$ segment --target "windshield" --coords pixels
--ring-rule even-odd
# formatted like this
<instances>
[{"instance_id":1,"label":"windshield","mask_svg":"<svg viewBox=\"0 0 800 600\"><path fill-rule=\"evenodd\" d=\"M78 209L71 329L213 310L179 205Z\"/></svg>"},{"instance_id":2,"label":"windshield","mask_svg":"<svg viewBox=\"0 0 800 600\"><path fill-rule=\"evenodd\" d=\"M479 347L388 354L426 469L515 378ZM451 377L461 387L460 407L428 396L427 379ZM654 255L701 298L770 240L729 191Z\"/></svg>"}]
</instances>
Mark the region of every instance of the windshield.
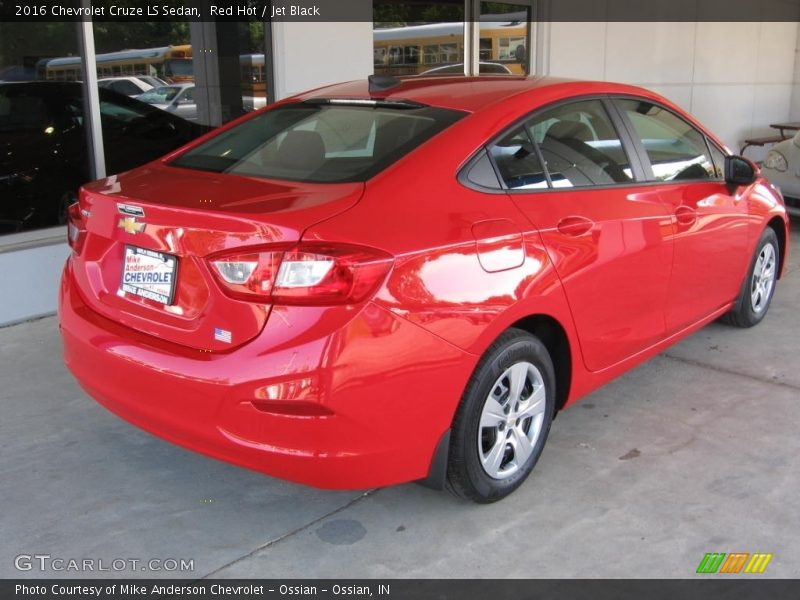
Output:
<instances>
[{"instance_id":1,"label":"windshield","mask_svg":"<svg viewBox=\"0 0 800 600\"><path fill-rule=\"evenodd\" d=\"M137 100L151 104L165 104L171 102L180 92L182 88L177 86L162 86L150 90L138 96Z\"/></svg>"},{"instance_id":2,"label":"windshield","mask_svg":"<svg viewBox=\"0 0 800 600\"><path fill-rule=\"evenodd\" d=\"M250 176L308 182L347 182L367 180L464 116L461 112L445 109L408 105L402 107L364 106L299 103L282 106L260 114L192 149L170 163L180 167Z\"/></svg>"}]
</instances>

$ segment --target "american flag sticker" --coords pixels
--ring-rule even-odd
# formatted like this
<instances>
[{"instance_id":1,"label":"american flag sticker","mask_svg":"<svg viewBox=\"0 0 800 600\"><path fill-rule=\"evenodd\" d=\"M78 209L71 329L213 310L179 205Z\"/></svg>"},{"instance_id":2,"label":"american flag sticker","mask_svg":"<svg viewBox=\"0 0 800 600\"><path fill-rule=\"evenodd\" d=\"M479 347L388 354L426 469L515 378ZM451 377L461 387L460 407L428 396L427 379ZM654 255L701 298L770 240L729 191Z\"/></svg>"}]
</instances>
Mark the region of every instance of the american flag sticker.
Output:
<instances>
[{"instance_id":1,"label":"american flag sticker","mask_svg":"<svg viewBox=\"0 0 800 600\"><path fill-rule=\"evenodd\" d=\"M219 328L214 328L214 334L215 340L223 342L228 344L232 343L232 334L230 331Z\"/></svg>"}]
</instances>

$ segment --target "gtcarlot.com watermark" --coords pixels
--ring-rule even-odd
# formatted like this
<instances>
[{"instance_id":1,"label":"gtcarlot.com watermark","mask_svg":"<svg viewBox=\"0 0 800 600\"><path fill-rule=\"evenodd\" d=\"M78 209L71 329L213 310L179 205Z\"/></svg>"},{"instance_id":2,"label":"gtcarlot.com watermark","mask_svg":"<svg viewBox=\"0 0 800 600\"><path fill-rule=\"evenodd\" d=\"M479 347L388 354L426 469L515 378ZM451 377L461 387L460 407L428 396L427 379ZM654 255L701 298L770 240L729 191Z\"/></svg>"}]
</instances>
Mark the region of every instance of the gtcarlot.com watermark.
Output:
<instances>
[{"instance_id":1,"label":"gtcarlot.com watermark","mask_svg":"<svg viewBox=\"0 0 800 600\"><path fill-rule=\"evenodd\" d=\"M151 558L147 559L133 558L68 558L53 556L49 554L20 554L15 557L14 566L19 571L58 572L182 572L194 572L194 559L174 558Z\"/></svg>"}]
</instances>

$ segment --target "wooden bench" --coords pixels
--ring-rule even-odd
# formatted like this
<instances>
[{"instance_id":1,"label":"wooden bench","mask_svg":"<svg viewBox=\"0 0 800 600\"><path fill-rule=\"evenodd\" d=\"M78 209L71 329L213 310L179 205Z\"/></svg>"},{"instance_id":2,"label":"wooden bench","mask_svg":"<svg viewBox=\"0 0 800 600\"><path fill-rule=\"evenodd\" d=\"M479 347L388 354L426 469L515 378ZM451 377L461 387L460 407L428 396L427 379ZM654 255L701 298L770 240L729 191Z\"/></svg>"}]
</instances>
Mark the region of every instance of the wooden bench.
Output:
<instances>
[{"instance_id":1,"label":"wooden bench","mask_svg":"<svg viewBox=\"0 0 800 600\"><path fill-rule=\"evenodd\" d=\"M751 146L755 146L762 147L771 144L775 144L789 138L781 135L773 135L769 136L745 139L740 151L740 155L744 155L746 149Z\"/></svg>"}]
</instances>

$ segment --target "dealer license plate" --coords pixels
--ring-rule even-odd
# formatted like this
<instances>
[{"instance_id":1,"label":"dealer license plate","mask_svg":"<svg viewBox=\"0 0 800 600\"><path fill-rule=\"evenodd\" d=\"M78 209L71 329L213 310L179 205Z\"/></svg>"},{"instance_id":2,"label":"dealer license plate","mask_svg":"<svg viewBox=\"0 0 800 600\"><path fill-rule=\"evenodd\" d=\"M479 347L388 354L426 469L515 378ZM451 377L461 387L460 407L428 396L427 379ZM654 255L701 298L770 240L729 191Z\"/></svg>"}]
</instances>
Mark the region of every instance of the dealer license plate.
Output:
<instances>
[{"instance_id":1,"label":"dealer license plate","mask_svg":"<svg viewBox=\"0 0 800 600\"><path fill-rule=\"evenodd\" d=\"M126 246L123 262L121 289L125 292L166 305L172 304L174 296L178 260L175 256L132 246Z\"/></svg>"}]
</instances>

